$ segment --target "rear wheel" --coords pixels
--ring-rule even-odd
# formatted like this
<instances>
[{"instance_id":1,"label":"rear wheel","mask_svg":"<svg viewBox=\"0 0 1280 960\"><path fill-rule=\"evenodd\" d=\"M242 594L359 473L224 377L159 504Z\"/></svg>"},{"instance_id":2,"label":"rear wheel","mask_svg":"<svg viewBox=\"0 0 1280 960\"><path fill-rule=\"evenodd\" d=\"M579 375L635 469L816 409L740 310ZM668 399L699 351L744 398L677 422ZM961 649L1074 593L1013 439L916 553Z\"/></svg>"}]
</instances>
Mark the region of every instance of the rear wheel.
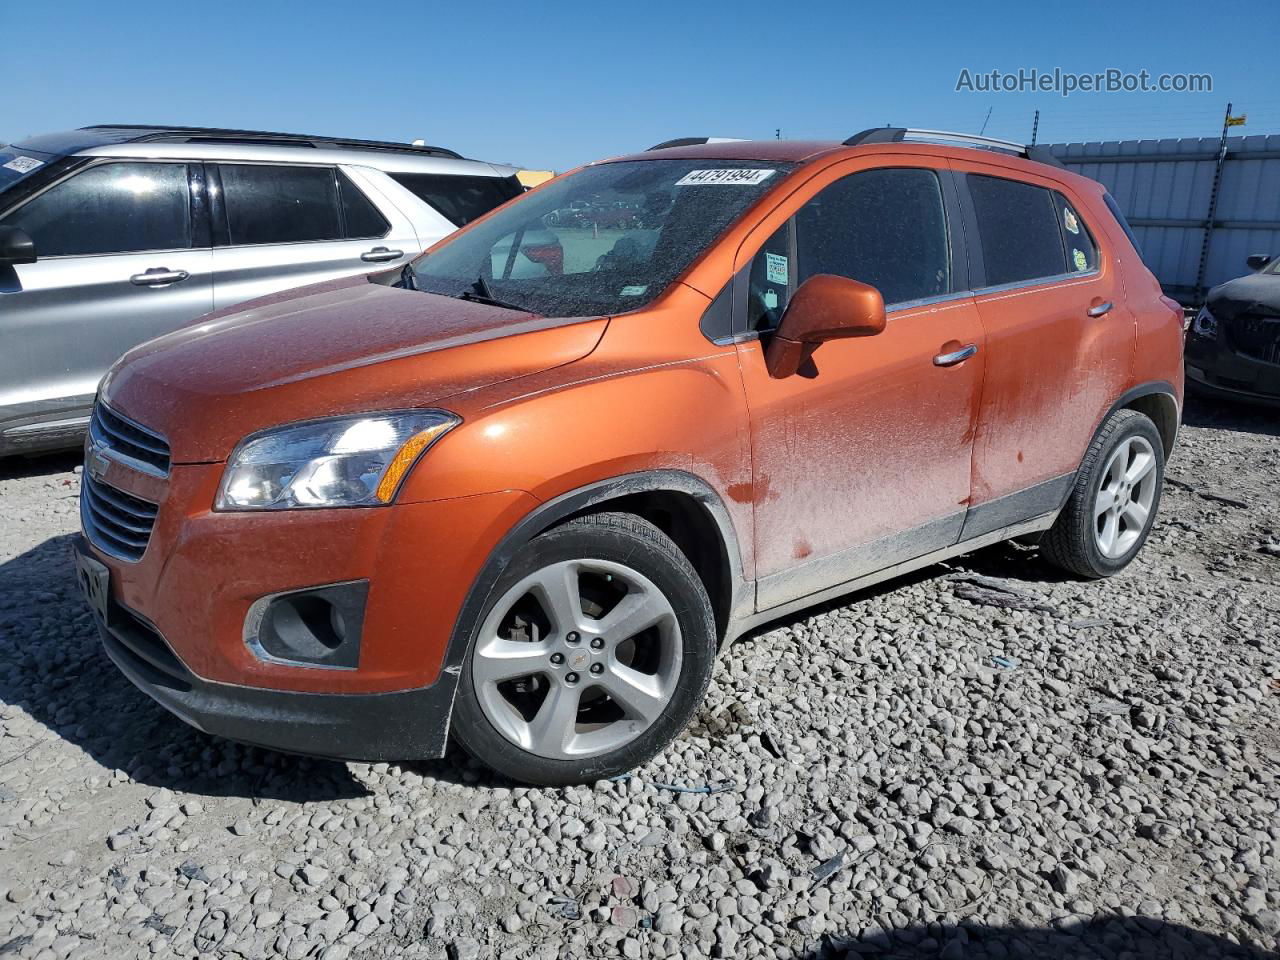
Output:
<instances>
[{"instance_id":1,"label":"rear wheel","mask_svg":"<svg viewBox=\"0 0 1280 960\"><path fill-rule=\"evenodd\" d=\"M1135 410L1121 410L1112 415L1089 447L1066 506L1041 542L1042 555L1059 567L1087 578L1108 577L1120 571L1134 559L1148 537L1159 505L1164 466L1162 439L1153 421Z\"/></svg>"},{"instance_id":2,"label":"rear wheel","mask_svg":"<svg viewBox=\"0 0 1280 960\"><path fill-rule=\"evenodd\" d=\"M698 576L676 545L652 524L630 514L604 513L578 518L537 537L518 552L494 588L464 661L453 725L455 737L476 757L512 779L549 786L588 782L626 771L655 755L683 728L701 701L711 674L717 638L711 608Z\"/></svg>"}]
</instances>

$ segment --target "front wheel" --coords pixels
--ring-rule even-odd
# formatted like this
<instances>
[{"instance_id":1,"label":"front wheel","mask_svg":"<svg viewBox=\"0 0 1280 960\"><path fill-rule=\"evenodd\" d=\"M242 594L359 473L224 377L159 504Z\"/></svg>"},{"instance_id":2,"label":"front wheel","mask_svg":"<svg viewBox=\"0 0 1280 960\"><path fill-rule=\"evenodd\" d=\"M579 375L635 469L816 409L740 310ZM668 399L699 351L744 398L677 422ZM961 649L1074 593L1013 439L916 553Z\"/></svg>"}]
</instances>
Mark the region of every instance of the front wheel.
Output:
<instances>
[{"instance_id":1,"label":"front wheel","mask_svg":"<svg viewBox=\"0 0 1280 960\"><path fill-rule=\"evenodd\" d=\"M1163 441L1150 418L1134 410L1119 410L1109 418L1091 444L1078 473L1070 498L1053 526L1041 541L1042 554L1057 566L1086 578L1106 578L1122 570L1135 558L1148 537L1159 505L1164 469Z\"/></svg>"},{"instance_id":2,"label":"front wheel","mask_svg":"<svg viewBox=\"0 0 1280 960\"><path fill-rule=\"evenodd\" d=\"M710 679L716 647L714 619L702 582L680 549L656 527L633 514L603 513L578 518L539 536L518 551L492 591L463 663L453 723L454 736L474 757L517 781L550 786L589 782L622 773L654 756L682 730L700 703Z\"/></svg>"}]
</instances>

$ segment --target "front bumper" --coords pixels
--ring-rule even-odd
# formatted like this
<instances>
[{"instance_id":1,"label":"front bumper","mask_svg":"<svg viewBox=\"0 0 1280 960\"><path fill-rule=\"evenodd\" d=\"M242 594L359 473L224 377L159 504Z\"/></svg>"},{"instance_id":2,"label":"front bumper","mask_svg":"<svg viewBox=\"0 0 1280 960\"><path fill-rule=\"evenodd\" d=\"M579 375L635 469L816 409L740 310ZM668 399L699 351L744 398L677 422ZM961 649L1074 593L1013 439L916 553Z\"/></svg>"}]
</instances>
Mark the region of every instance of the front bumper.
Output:
<instances>
[{"instance_id":1,"label":"front bumper","mask_svg":"<svg viewBox=\"0 0 1280 960\"><path fill-rule=\"evenodd\" d=\"M1245 355L1233 349L1224 340L1230 321L1220 321L1217 337L1209 338L1189 332L1184 351L1187 382L1193 391L1216 398L1269 405L1280 405L1280 366Z\"/></svg>"},{"instance_id":2,"label":"front bumper","mask_svg":"<svg viewBox=\"0 0 1280 960\"><path fill-rule=\"evenodd\" d=\"M220 465L175 465L167 481L153 491L136 486L125 491L159 503L158 516L142 557L136 563L110 556L83 538L77 548L109 570L106 622L98 623L108 655L133 683L180 718L211 734L292 752L362 760L409 759L443 755L464 641L458 615L499 540L538 503L528 493L511 491L366 509L221 513L211 511ZM368 582L357 663L339 669L282 662L261 656L246 635L246 621L255 603L267 596L345 581ZM104 481L129 486L134 478L109 472Z\"/></svg>"},{"instance_id":3,"label":"front bumper","mask_svg":"<svg viewBox=\"0 0 1280 960\"><path fill-rule=\"evenodd\" d=\"M402 761L444 756L457 677L455 672L443 671L435 683L423 688L378 694L331 694L284 691L211 682L199 678L182 664L156 629L140 617L111 600L106 623L94 613L100 636L109 658L133 684L174 715L203 732L249 744L293 753L356 761Z\"/></svg>"}]
</instances>

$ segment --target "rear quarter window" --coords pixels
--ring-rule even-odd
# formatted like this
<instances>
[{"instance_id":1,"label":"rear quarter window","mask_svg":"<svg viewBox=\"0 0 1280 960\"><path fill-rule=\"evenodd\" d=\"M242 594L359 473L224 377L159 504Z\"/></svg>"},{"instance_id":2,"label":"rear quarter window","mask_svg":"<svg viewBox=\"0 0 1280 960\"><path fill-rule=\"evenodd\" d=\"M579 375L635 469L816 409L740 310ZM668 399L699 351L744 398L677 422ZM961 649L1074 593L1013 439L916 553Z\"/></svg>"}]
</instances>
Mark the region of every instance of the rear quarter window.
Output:
<instances>
[{"instance_id":1,"label":"rear quarter window","mask_svg":"<svg viewBox=\"0 0 1280 960\"><path fill-rule=\"evenodd\" d=\"M1053 193L1048 189L1018 181L968 173L966 180L976 216L986 276L985 286L994 286L1058 276L1068 272L1066 255Z\"/></svg>"},{"instance_id":2,"label":"rear quarter window","mask_svg":"<svg viewBox=\"0 0 1280 960\"><path fill-rule=\"evenodd\" d=\"M431 174L389 173L392 179L421 199L456 226L461 227L524 192L523 187L515 177L490 177Z\"/></svg>"}]
</instances>

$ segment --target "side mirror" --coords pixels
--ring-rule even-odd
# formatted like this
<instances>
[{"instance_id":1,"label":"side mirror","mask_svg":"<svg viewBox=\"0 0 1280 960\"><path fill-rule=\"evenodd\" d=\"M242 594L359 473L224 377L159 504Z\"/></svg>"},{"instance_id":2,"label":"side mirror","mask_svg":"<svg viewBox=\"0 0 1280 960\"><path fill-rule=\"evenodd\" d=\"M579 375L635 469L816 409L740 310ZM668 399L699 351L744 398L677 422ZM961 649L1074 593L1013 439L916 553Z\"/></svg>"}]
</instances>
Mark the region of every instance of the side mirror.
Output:
<instances>
[{"instance_id":1,"label":"side mirror","mask_svg":"<svg viewBox=\"0 0 1280 960\"><path fill-rule=\"evenodd\" d=\"M1252 254L1247 257L1247 264L1249 268L1255 271L1259 271L1268 265L1273 259L1271 255L1265 254Z\"/></svg>"},{"instance_id":2,"label":"side mirror","mask_svg":"<svg viewBox=\"0 0 1280 960\"><path fill-rule=\"evenodd\" d=\"M26 232L16 227L0 225L0 265L11 265L33 263L37 260L34 242Z\"/></svg>"},{"instance_id":3,"label":"side mirror","mask_svg":"<svg viewBox=\"0 0 1280 960\"><path fill-rule=\"evenodd\" d=\"M820 273L801 284L786 307L777 330L766 347L765 358L770 377L780 379L795 375L820 344L829 340L869 336L882 332L887 324L882 296L875 287L848 278Z\"/></svg>"}]
</instances>

